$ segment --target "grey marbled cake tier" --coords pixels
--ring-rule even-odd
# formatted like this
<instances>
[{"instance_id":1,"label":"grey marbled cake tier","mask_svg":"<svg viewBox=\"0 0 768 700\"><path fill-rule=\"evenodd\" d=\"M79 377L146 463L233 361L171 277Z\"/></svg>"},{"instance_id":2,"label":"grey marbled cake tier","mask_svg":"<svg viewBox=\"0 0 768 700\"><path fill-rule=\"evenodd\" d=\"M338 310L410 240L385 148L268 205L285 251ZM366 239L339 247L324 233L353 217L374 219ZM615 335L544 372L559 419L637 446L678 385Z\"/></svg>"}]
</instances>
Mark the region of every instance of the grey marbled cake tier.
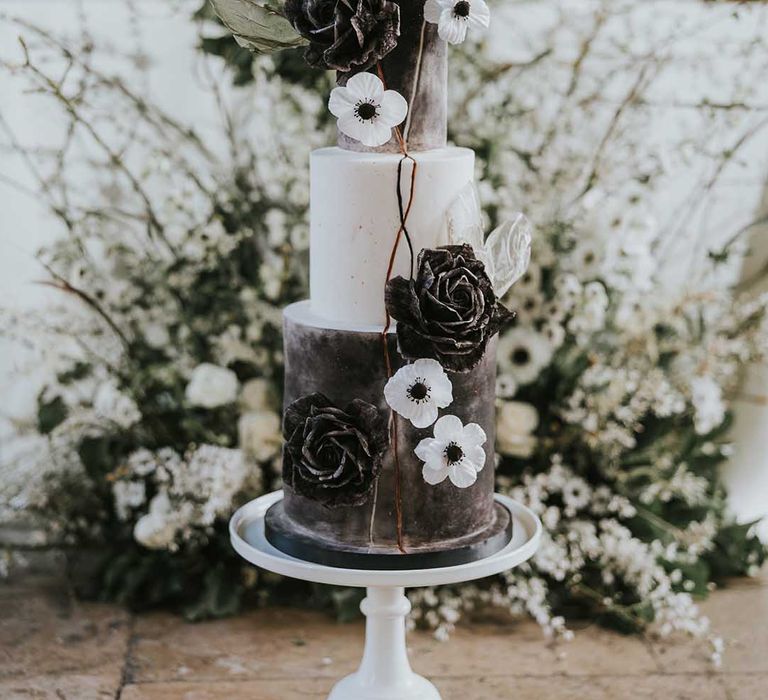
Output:
<instances>
[{"instance_id":1,"label":"grey marbled cake tier","mask_svg":"<svg viewBox=\"0 0 768 700\"><path fill-rule=\"evenodd\" d=\"M415 152L445 147L447 137L447 43L438 37L437 25L424 22L423 8L425 0L410 0L400 3L401 21L401 31L397 46L381 61L386 88L398 91L409 102L410 126L407 136L409 150ZM338 145L347 150L381 152L400 152L399 144L394 135L385 146L370 148L339 133ZM341 73L337 76L339 84L345 84L348 75ZM417 70L419 75L417 90L414 98L413 91Z\"/></svg>"},{"instance_id":2,"label":"grey marbled cake tier","mask_svg":"<svg viewBox=\"0 0 768 700\"><path fill-rule=\"evenodd\" d=\"M432 436L432 428L418 429L397 415L404 545L410 554L463 551L464 562L479 558L499 550L509 541L509 517L504 509L498 510L494 502L495 355L496 343L493 339L479 365L465 374L449 373L453 388L454 402L440 414L453 413L465 423L477 422L486 432L486 462L473 486L461 490L447 480L435 486L427 485L422 476L422 463L412 451L421 439ZM325 327L308 321L307 302L301 302L287 308L284 317L285 405L312 392L321 392L341 407L357 397L377 406L384 412L389 412L383 393L386 376L381 335L375 328L359 330ZM286 489L283 501L271 516L276 532L294 532L296 541L303 547L314 542L318 550L380 555L397 554L396 537L394 454L391 445L384 458L384 465L375 491L362 506L329 508ZM397 350L395 334L389 333L388 344L394 372L404 363ZM314 560L334 564L319 556ZM383 565L371 568L393 568Z\"/></svg>"}]
</instances>

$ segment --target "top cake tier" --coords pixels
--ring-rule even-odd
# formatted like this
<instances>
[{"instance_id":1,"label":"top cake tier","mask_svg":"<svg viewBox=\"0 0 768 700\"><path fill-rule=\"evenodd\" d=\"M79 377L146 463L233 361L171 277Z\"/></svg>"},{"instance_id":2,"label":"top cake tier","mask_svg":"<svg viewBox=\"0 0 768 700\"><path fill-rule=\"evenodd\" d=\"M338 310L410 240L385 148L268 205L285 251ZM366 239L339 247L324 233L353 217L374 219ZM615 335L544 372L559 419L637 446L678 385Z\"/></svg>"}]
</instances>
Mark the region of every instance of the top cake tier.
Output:
<instances>
[{"instance_id":1,"label":"top cake tier","mask_svg":"<svg viewBox=\"0 0 768 700\"><path fill-rule=\"evenodd\" d=\"M400 34L395 48L381 60L381 67L386 88L396 90L409 102L409 113L404 126L404 135L412 152L441 148L446 145L447 121L447 43L439 38L437 25L424 21L424 0L407 0L400 3ZM394 134L387 144L377 147L367 147L339 132L338 145L346 150L377 152L400 152L400 146ZM341 86L345 84L349 74L338 73L338 81Z\"/></svg>"}]
</instances>

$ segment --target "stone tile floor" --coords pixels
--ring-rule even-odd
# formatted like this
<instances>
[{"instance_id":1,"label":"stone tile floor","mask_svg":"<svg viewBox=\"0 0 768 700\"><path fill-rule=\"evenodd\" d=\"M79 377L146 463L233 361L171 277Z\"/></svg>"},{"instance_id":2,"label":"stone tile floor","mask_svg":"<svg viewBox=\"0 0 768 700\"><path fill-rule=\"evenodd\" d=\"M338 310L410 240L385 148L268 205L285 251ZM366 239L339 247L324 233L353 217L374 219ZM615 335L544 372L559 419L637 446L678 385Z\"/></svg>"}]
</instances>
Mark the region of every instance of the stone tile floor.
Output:
<instances>
[{"instance_id":1,"label":"stone tile floor","mask_svg":"<svg viewBox=\"0 0 768 700\"><path fill-rule=\"evenodd\" d=\"M55 580L32 578L12 584L0 584L0 699L5 700L37 699L68 700L323 700L336 680L354 669L360 658L363 623L339 624L320 613L289 609L255 610L235 619L190 625L169 614L131 615L112 605L75 602ZM701 605L726 643L725 661L719 672L712 669L705 644L682 639L673 644L649 638L625 637L589 625L577 631L574 642L548 645L533 623L478 622L461 627L446 643L436 642L427 632L409 634L411 661L417 671L435 681L445 700L536 700L652 698L667 700L761 700L768 697L768 572L756 581L736 581Z\"/></svg>"}]
</instances>

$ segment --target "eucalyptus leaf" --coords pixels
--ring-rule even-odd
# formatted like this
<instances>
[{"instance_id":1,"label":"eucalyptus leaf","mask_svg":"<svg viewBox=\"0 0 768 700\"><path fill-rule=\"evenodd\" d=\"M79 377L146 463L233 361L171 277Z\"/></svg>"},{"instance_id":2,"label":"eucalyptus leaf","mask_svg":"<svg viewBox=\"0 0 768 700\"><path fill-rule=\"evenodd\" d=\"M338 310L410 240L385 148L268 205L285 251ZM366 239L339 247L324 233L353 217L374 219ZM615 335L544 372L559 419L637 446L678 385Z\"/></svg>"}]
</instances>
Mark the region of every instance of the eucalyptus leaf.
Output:
<instances>
[{"instance_id":1,"label":"eucalyptus leaf","mask_svg":"<svg viewBox=\"0 0 768 700\"><path fill-rule=\"evenodd\" d=\"M290 22L279 12L279 3L262 0L210 0L212 7L223 24L229 29L240 46L256 53L262 54L305 45L305 41L294 29Z\"/></svg>"}]
</instances>

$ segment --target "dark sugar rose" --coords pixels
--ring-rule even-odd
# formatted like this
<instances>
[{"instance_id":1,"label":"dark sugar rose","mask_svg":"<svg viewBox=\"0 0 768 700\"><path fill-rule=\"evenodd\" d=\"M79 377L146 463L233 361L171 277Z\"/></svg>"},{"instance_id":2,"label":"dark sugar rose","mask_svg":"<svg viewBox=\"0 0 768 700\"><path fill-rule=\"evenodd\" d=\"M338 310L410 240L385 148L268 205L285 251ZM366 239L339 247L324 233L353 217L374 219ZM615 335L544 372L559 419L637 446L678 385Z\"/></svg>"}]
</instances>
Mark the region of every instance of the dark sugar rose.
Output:
<instances>
[{"instance_id":1,"label":"dark sugar rose","mask_svg":"<svg viewBox=\"0 0 768 700\"><path fill-rule=\"evenodd\" d=\"M513 315L498 302L482 262L477 260L470 245L455 245L434 249L424 249L419 253L416 278L411 281L399 276L386 283L385 301L388 314L397 321L397 335L400 352L406 359L435 358L445 369L457 372L468 371L477 365L482 357L489 340Z\"/></svg>"},{"instance_id":2,"label":"dark sugar rose","mask_svg":"<svg viewBox=\"0 0 768 700\"><path fill-rule=\"evenodd\" d=\"M400 9L398 4L389 0L286 0L283 12L299 34L310 42L304 57L310 65L346 72L366 70L375 64L396 46L400 30Z\"/></svg>"},{"instance_id":3,"label":"dark sugar rose","mask_svg":"<svg viewBox=\"0 0 768 700\"><path fill-rule=\"evenodd\" d=\"M295 492L330 507L362 505L370 493L381 468L383 454L389 443L387 422L376 407L361 400L354 400L343 410L336 407L322 394L316 393L298 399L286 408L283 421L284 446L283 451L283 481Z\"/></svg>"}]
</instances>

